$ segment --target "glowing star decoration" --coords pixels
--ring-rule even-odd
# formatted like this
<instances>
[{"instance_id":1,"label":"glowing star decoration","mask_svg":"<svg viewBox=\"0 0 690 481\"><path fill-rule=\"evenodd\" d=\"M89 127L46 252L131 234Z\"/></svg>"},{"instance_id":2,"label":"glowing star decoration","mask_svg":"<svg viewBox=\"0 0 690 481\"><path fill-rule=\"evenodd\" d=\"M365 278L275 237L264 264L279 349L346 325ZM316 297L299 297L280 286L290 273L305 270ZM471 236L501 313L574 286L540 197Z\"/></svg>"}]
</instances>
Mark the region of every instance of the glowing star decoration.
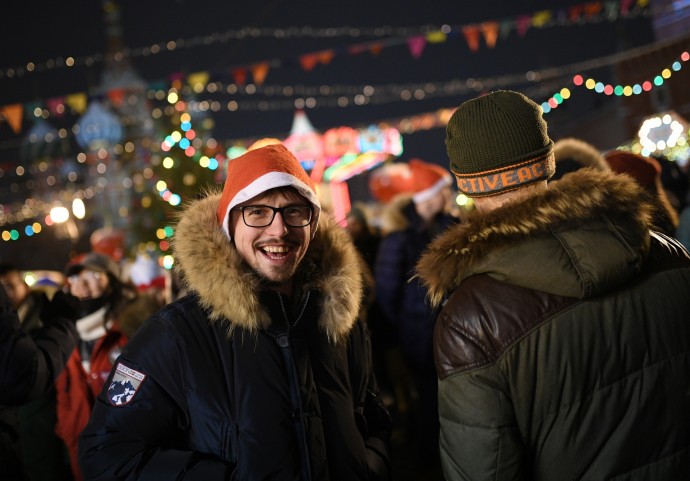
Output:
<instances>
[{"instance_id":1,"label":"glowing star decoration","mask_svg":"<svg viewBox=\"0 0 690 481\"><path fill-rule=\"evenodd\" d=\"M639 141L643 148L642 155L648 155L655 152L663 152L664 150L673 148L677 145L688 128L687 122L676 113L672 111L668 111L648 118L643 121L638 132Z\"/></svg>"}]
</instances>

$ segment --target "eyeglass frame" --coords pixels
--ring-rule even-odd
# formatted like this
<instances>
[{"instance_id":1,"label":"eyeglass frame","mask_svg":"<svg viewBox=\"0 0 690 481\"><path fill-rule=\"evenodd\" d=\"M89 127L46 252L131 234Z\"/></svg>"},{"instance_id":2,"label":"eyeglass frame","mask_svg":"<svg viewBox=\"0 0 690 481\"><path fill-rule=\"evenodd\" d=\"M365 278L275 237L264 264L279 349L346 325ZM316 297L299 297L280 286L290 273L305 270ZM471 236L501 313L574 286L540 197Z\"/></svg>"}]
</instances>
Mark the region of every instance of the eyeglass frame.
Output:
<instances>
[{"instance_id":1,"label":"eyeglass frame","mask_svg":"<svg viewBox=\"0 0 690 481\"><path fill-rule=\"evenodd\" d=\"M81 281L89 282L90 281L97 281L106 274L96 270L88 269L84 269L77 273L67 276L67 280L71 283L75 283Z\"/></svg>"},{"instance_id":2,"label":"eyeglass frame","mask_svg":"<svg viewBox=\"0 0 690 481\"><path fill-rule=\"evenodd\" d=\"M292 204L281 207L275 207L263 204L255 204L253 205L238 206L234 208L241 212L241 218L246 226L254 228L264 228L270 226L273 222L277 213L280 213L286 226L296 228L302 228L311 225L314 218L314 206L307 204ZM272 210L273 214L269 222L264 225L250 225L245 218L245 210L250 208L268 208ZM288 222L283 212L285 209L294 208L297 207L303 207L308 209L309 213L308 223L302 225L293 225Z\"/></svg>"}]
</instances>

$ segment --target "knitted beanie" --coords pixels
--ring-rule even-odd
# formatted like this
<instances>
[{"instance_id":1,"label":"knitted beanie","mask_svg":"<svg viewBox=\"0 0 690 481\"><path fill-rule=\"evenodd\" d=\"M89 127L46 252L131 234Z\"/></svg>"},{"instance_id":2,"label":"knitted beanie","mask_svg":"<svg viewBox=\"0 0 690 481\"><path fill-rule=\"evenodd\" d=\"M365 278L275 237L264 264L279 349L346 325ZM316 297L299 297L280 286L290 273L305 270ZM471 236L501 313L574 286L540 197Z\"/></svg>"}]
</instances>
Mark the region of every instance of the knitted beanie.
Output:
<instances>
[{"instance_id":1,"label":"knitted beanie","mask_svg":"<svg viewBox=\"0 0 690 481\"><path fill-rule=\"evenodd\" d=\"M77 274L85 269L106 273L110 273L114 277L119 279L121 274L119 264L111 257L105 254L91 251L77 256L68 262L65 271L65 275L68 277L74 274Z\"/></svg>"},{"instance_id":2,"label":"knitted beanie","mask_svg":"<svg viewBox=\"0 0 690 481\"><path fill-rule=\"evenodd\" d=\"M314 226L318 226L318 217L321 209L320 202L309 177L300 164L296 157L282 144L272 144L250 150L238 157L228 162L227 177L217 210L217 219L224 232L230 237L228 222L230 210L239 204L247 201L273 188L289 186L294 188L315 207Z\"/></svg>"},{"instance_id":3,"label":"knitted beanie","mask_svg":"<svg viewBox=\"0 0 690 481\"><path fill-rule=\"evenodd\" d=\"M525 185L550 178L554 173L553 141L549 138L541 107L521 93L504 90L491 93L465 102L459 106L450 119L446 131L446 147L450 162L450 169L456 177L459 190L470 197L489 196L516 189Z\"/></svg>"},{"instance_id":4,"label":"knitted beanie","mask_svg":"<svg viewBox=\"0 0 690 481\"><path fill-rule=\"evenodd\" d=\"M408 162L411 174L411 180L413 195L413 202L418 203L425 202L433 197L437 194L444 188L452 183L452 178L447 170L438 165L426 162L419 159L412 159Z\"/></svg>"}]
</instances>

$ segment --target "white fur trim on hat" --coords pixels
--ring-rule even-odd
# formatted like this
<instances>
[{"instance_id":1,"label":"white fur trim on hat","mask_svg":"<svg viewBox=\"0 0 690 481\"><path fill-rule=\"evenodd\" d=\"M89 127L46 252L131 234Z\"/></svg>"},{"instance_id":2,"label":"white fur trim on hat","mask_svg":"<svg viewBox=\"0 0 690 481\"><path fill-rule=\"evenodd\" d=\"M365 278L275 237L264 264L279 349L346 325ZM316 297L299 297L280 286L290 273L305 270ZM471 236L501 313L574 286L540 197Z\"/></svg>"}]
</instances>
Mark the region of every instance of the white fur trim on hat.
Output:
<instances>
[{"instance_id":1,"label":"white fur trim on hat","mask_svg":"<svg viewBox=\"0 0 690 481\"><path fill-rule=\"evenodd\" d=\"M419 192L415 193L412 198L415 203L421 203L426 201L430 199L443 190L443 189L451 184L452 180L450 176L444 176L435 183L435 184L428 188Z\"/></svg>"}]
</instances>

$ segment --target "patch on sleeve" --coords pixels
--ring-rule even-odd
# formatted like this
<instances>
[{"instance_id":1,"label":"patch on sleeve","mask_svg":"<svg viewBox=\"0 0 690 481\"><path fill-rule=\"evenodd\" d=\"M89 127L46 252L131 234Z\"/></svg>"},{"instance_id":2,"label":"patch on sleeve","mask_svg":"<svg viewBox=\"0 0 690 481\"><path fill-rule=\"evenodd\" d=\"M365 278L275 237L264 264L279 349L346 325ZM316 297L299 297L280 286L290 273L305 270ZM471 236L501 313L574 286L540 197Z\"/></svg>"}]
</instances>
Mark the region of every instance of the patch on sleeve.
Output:
<instances>
[{"instance_id":1,"label":"patch on sleeve","mask_svg":"<svg viewBox=\"0 0 690 481\"><path fill-rule=\"evenodd\" d=\"M141 385L146 378L145 374L125 366L119 361L116 366L115 372L107 392L108 398L111 404L115 406L119 406L127 404L131 402L138 391Z\"/></svg>"}]
</instances>

